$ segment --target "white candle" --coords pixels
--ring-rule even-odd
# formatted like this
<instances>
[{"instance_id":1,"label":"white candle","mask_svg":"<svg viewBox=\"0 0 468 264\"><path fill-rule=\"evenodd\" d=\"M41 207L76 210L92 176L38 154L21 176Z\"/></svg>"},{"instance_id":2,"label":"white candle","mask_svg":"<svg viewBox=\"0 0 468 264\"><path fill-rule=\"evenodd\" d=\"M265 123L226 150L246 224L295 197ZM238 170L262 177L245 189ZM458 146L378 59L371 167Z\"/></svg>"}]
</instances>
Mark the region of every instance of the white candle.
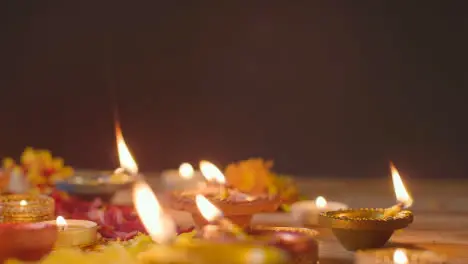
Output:
<instances>
[{"instance_id":1,"label":"white candle","mask_svg":"<svg viewBox=\"0 0 468 264\"><path fill-rule=\"evenodd\" d=\"M56 220L48 221L44 223L56 225L59 231L55 247L78 247L87 246L91 245L95 243L97 238L97 230L98 226L95 222L84 220L75 220L71 219L65 220L62 216L58 216Z\"/></svg>"},{"instance_id":2,"label":"white candle","mask_svg":"<svg viewBox=\"0 0 468 264\"><path fill-rule=\"evenodd\" d=\"M182 163L178 170L167 170L162 172L161 177L166 188L173 190L196 189L200 183L204 182L203 177L199 171L195 171L192 166L188 163Z\"/></svg>"},{"instance_id":3,"label":"white candle","mask_svg":"<svg viewBox=\"0 0 468 264\"><path fill-rule=\"evenodd\" d=\"M373 264L377 263L400 264L443 264L447 263L446 257L439 255L434 252L426 250L422 250L408 249L396 248L398 249L385 249L369 250L361 251L357 252L356 257L356 264Z\"/></svg>"},{"instance_id":4,"label":"white candle","mask_svg":"<svg viewBox=\"0 0 468 264\"><path fill-rule=\"evenodd\" d=\"M347 209L349 207L345 204L340 202L326 201L325 197L320 196L313 200L309 200L301 201L294 203L291 207L291 212L295 221L302 224L307 225L318 225L319 214L323 212L334 211L343 209Z\"/></svg>"}]
</instances>

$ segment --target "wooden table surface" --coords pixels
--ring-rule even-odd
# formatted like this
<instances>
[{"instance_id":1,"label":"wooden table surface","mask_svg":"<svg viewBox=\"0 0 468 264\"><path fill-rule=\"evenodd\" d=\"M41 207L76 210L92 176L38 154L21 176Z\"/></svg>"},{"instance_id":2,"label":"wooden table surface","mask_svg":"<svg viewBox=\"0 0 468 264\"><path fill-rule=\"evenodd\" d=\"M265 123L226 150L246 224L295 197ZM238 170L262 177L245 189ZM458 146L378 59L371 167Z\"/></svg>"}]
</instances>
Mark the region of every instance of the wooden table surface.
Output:
<instances>
[{"instance_id":1,"label":"wooden table surface","mask_svg":"<svg viewBox=\"0 0 468 264\"><path fill-rule=\"evenodd\" d=\"M431 250L448 257L449 263L458 264L468 264L468 180L455 180L445 179L443 180L407 180L406 185L411 192L415 202L412 209L415 216L415 222L408 228L395 233L389 246L419 248ZM312 198L321 195L331 200L344 202L351 207L387 207L395 203L395 200L390 179L358 179L314 178L298 178L298 182L303 193ZM329 230L321 228L313 228L321 232L318 238L320 245L320 264L354 263L354 253L345 250L333 236ZM266 217L261 215L254 218L253 224L286 225L296 224L288 222L289 217ZM191 223L190 217L183 213L174 213L176 221L183 225ZM156 178L150 178L149 181L157 193L163 189L160 181ZM127 203L130 197L128 193L120 193L116 199L116 203Z\"/></svg>"}]
</instances>

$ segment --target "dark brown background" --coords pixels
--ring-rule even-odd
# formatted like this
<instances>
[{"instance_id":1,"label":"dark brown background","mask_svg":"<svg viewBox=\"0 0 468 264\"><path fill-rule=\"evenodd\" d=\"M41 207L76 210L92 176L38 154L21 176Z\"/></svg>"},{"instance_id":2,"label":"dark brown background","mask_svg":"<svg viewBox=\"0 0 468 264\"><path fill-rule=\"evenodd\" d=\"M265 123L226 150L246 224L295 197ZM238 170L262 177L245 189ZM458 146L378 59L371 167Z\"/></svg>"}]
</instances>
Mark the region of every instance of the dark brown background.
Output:
<instances>
[{"instance_id":1,"label":"dark brown background","mask_svg":"<svg viewBox=\"0 0 468 264\"><path fill-rule=\"evenodd\" d=\"M0 73L1 105L0 156L18 155L26 145L49 148L73 165L81 167L110 168L116 166L112 113L113 102L117 100L124 135L142 169L151 170L177 166L181 162L207 158L222 165L232 160L260 156L276 159L278 170L295 173L340 176L387 176L387 162L392 159L407 176L418 177L465 176L467 172L466 75L466 21L463 1L365 1L275 1L158 1L131 2L126 1L1 1L2 31Z\"/></svg>"}]
</instances>

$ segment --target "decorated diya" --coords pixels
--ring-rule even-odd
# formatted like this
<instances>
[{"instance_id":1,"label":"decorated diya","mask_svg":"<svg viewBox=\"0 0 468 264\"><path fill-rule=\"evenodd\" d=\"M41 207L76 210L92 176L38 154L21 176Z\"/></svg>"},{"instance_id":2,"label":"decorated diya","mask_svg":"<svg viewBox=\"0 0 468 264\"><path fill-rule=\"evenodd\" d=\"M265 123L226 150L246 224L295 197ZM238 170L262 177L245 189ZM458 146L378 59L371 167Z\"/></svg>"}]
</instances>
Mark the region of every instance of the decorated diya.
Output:
<instances>
[{"instance_id":1,"label":"decorated diya","mask_svg":"<svg viewBox=\"0 0 468 264\"><path fill-rule=\"evenodd\" d=\"M211 163L203 160L200 164L200 169L207 181L206 187L194 190L180 191L175 191L169 194L169 204L172 209L190 212L196 225L202 227L208 223L198 209L196 202L196 196L200 194L204 195L207 199L222 211L225 218L242 227L249 225L253 215L257 213L266 212L275 212L279 207L281 202L279 197L276 195L260 194L262 195L250 195L240 191L232 186L227 185L224 175L216 166Z\"/></svg>"},{"instance_id":2,"label":"decorated diya","mask_svg":"<svg viewBox=\"0 0 468 264\"><path fill-rule=\"evenodd\" d=\"M413 201L406 189L396 168L391 164L392 179L396 196L399 203L391 208L378 208L348 209L335 211L325 212L320 215L319 221L321 225L331 228L334 234L342 245L347 249L352 251L356 250L382 247L388 242L394 231L405 228L413 222L413 216L412 212L403 209L411 206Z\"/></svg>"},{"instance_id":3,"label":"decorated diya","mask_svg":"<svg viewBox=\"0 0 468 264\"><path fill-rule=\"evenodd\" d=\"M55 204L54 199L50 197L43 195L12 194L0 196L1 213L2 221L5 222L36 222L49 220L54 218Z\"/></svg>"}]
</instances>

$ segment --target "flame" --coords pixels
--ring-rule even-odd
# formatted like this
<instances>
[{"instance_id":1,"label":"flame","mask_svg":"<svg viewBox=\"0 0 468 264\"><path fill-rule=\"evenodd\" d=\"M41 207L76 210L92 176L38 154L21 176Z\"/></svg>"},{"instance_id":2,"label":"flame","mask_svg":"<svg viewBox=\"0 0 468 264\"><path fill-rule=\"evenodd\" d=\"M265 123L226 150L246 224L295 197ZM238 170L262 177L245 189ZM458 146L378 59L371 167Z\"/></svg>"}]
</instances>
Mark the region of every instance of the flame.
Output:
<instances>
[{"instance_id":1,"label":"flame","mask_svg":"<svg viewBox=\"0 0 468 264\"><path fill-rule=\"evenodd\" d=\"M138 167L129 150L127 146L123 137L121 129L119 124L117 123L115 127L116 135L116 140L117 144L120 167L124 168L125 169L134 174L138 174Z\"/></svg>"},{"instance_id":2,"label":"flame","mask_svg":"<svg viewBox=\"0 0 468 264\"><path fill-rule=\"evenodd\" d=\"M398 201L404 204L405 208L409 207L413 204L413 200L410 195L407 191L403 182L395 166L391 163L390 165L391 169L392 179L396 196L397 201Z\"/></svg>"},{"instance_id":3,"label":"flame","mask_svg":"<svg viewBox=\"0 0 468 264\"><path fill-rule=\"evenodd\" d=\"M400 249L398 249L394 251L393 258L393 262L396 264L408 264L409 261L407 256L404 250Z\"/></svg>"},{"instance_id":4,"label":"flame","mask_svg":"<svg viewBox=\"0 0 468 264\"><path fill-rule=\"evenodd\" d=\"M182 178L186 179L190 179L193 178L194 174L194 170L192 165L189 163L182 163L179 167L179 174Z\"/></svg>"},{"instance_id":5,"label":"flame","mask_svg":"<svg viewBox=\"0 0 468 264\"><path fill-rule=\"evenodd\" d=\"M57 227L66 227L67 225L67 223L64 217L60 216L59 215L56 219L56 223Z\"/></svg>"},{"instance_id":6,"label":"flame","mask_svg":"<svg viewBox=\"0 0 468 264\"><path fill-rule=\"evenodd\" d=\"M28 205L28 202L26 200L22 200L19 202L20 206L24 206Z\"/></svg>"},{"instance_id":7,"label":"flame","mask_svg":"<svg viewBox=\"0 0 468 264\"><path fill-rule=\"evenodd\" d=\"M213 181L218 183L219 184L225 184L226 182L225 178L223 174L215 165L210 162L206 161L201 161L199 165L201 171L203 175L206 179L208 181Z\"/></svg>"},{"instance_id":8,"label":"flame","mask_svg":"<svg viewBox=\"0 0 468 264\"><path fill-rule=\"evenodd\" d=\"M322 196L318 196L315 201L316 207L319 208L325 208L327 206L327 202L325 198Z\"/></svg>"},{"instance_id":9,"label":"flame","mask_svg":"<svg viewBox=\"0 0 468 264\"><path fill-rule=\"evenodd\" d=\"M173 239L176 235L176 229L175 224L171 218L165 215L156 197L149 186L144 182L139 182L135 184L133 192L133 201L137 212L145 228L152 238L155 241L159 243L165 243Z\"/></svg>"},{"instance_id":10,"label":"flame","mask_svg":"<svg viewBox=\"0 0 468 264\"><path fill-rule=\"evenodd\" d=\"M210 222L213 221L222 216L222 212L205 197L205 196L199 194L197 195L196 196L196 203L199 210L201 214L206 220Z\"/></svg>"}]
</instances>

